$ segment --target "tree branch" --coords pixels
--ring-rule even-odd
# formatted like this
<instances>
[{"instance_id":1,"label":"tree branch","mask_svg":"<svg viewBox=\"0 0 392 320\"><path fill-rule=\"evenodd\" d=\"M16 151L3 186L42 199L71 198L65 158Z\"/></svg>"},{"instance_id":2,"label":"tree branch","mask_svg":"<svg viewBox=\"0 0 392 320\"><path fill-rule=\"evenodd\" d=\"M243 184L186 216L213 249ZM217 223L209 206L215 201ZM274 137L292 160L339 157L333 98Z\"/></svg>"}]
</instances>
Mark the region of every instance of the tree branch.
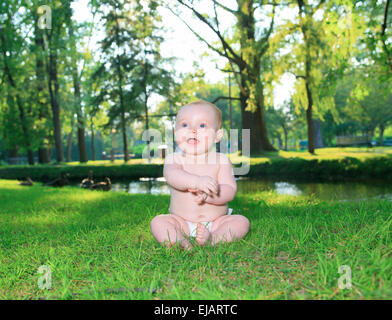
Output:
<instances>
[{"instance_id":1,"label":"tree branch","mask_svg":"<svg viewBox=\"0 0 392 320\"><path fill-rule=\"evenodd\" d=\"M387 0L385 5L384 14L384 18L382 26L381 39L384 49L385 52L387 56L387 62L392 72L392 55L390 51L387 46L385 36L386 31L387 27L388 12L390 3L390 0Z\"/></svg>"},{"instance_id":2,"label":"tree branch","mask_svg":"<svg viewBox=\"0 0 392 320\"><path fill-rule=\"evenodd\" d=\"M266 36L258 41L260 46L260 56L263 56L264 54L267 50L269 46L269 42L268 40L272 32L274 26L275 16L275 10L276 6L274 4L272 14L273 14L270 26L268 31L267 32ZM274 2L275 4L275 1Z\"/></svg>"},{"instance_id":3,"label":"tree branch","mask_svg":"<svg viewBox=\"0 0 392 320\"><path fill-rule=\"evenodd\" d=\"M214 104L219 100L223 99L230 100L240 100L240 98L238 97L230 97L224 96L220 96L218 97L213 101L211 102Z\"/></svg>"},{"instance_id":4,"label":"tree branch","mask_svg":"<svg viewBox=\"0 0 392 320\"><path fill-rule=\"evenodd\" d=\"M317 5L312 13L316 12L320 7L324 4L325 0L320 0L320 1Z\"/></svg>"},{"instance_id":5,"label":"tree branch","mask_svg":"<svg viewBox=\"0 0 392 320\"><path fill-rule=\"evenodd\" d=\"M220 55L221 56L230 59L224 52L222 52L214 47L208 43L208 41L203 38L191 27L185 22L185 20L178 16L172 9L168 7L169 10L185 24L188 28L199 40L203 42L211 49Z\"/></svg>"},{"instance_id":6,"label":"tree branch","mask_svg":"<svg viewBox=\"0 0 392 320\"><path fill-rule=\"evenodd\" d=\"M306 78L306 76L302 75L298 75L290 71L287 71L296 77L296 79L300 78L305 80Z\"/></svg>"},{"instance_id":7,"label":"tree branch","mask_svg":"<svg viewBox=\"0 0 392 320\"><path fill-rule=\"evenodd\" d=\"M214 4L217 5L228 12L236 16L237 14L237 12L236 11L229 8L223 5L217 1L215 0L213 0Z\"/></svg>"},{"instance_id":8,"label":"tree branch","mask_svg":"<svg viewBox=\"0 0 392 320\"><path fill-rule=\"evenodd\" d=\"M203 15L198 12L195 8L189 5L182 0L177 0L177 3L178 2L189 9L204 23L218 36L226 53L226 58L229 58L229 55L227 54L227 50L232 56L231 60L237 64L239 66L246 66L246 62L239 56L237 55L231 47L225 40L220 32L213 27Z\"/></svg>"}]
</instances>

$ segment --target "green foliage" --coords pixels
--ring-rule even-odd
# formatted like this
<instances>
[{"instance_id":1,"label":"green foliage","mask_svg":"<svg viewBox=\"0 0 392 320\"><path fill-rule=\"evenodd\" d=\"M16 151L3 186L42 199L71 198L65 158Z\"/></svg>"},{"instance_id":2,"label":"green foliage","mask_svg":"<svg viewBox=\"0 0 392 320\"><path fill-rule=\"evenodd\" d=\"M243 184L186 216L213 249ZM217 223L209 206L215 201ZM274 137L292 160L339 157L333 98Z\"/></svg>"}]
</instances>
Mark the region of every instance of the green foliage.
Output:
<instances>
[{"instance_id":1,"label":"green foliage","mask_svg":"<svg viewBox=\"0 0 392 320\"><path fill-rule=\"evenodd\" d=\"M349 103L346 109L346 113L350 115L353 119L362 125L367 127L368 130L373 133L375 127L380 126L386 127L392 123L392 92L390 89L390 84L386 82L381 82L378 77L374 77L372 73L367 75L365 71L356 76L355 88L353 90L349 100Z\"/></svg>"},{"instance_id":2,"label":"green foliage","mask_svg":"<svg viewBox=\"0 0 392 320\"><path fill-rule=\"evenodd\" d=\"M388 158L373 158L362 160L348 157L344 159L334 160L307 160L298 158L288 159L272 159L267 163L251 165L250 171L248 177L264 177L290 179L308 181L366 181L370 179L381 179L389 181L392 180L392 160Z\"/></svg>"},{"instance_id":3,"label":"green foliage","mask_svg":"<svg viewBox=\"0 0 392 320\"><path fill-rule=\"evenodd\" d=\"M355 8L355 13L363 19L364 23L367 27L365 31L365 36L361 38L360 45L361 45L362 53L357 59L364 65L371 66L375 75L380 78L380 81L391 81L392 73L392 43L390 40L392 36L392 3L389 1L365 0L367 1L359 1L357 6Z\"/></svg>"},{"instance_id":4,"label":"green foliage","mask_svg":"<svg viewBox=\"0 0 392 320\"><path fill-rule=\"evenodd\" d=\"M313 109L315 116L323 120L323 115L329 111L336 115L335 104L333 97L336 90L336 82L342 76L348 61L353 56L356 42L361 33L360 23L352 13L352 3L345 1L326 1L323 6L321 1L320 6L305 4L298 16L296 22L288 21L280 27L272 42L274 48L292 47L292 51L282 56L275 64L277 72L290 72L297 77L293 99L297 112L308 107L308 100L305 86L307 82L312 92L313 104ZM321 12L321 19L315 16ZM294 9L300 11L300 6Z\"/></svg>"},{"instance_id":5,"label":"green foliage","mask_svg":"<svg viewBox=\"0 0 392 320\"><path fill-rule=\"evenodd\" d=\"M35 153L42 148L53 148L55 139L52 105L55 101L60 105L61 141L63 145L72 131L75 112L81 120L88 136L93 131L102 137L105 151L111 150L111 130L125 131L129 146L139 138L146 125L145 114L151 112L153 94L163 100L154 111L158 114L174 113L187 102L201 98L212 101L219 96L228 96L226 83L207 84L204 80L204 72L196 62L193 74L182 74L180 69L169 73L173 59L162 59L160 46L167 36L159 9L161 5L172 6L161 1L90 0L88 7L99 23L84 22L76 23L72 8L76 1L51 1L49 5L52 11L52 29L42 30L38 28L38 7L44 3L37 0L3 0L0 7L0 156L5 159L12 151L18 151L21 157L29 150ZM323 137L327 145L332 145L336 135L353 135L390 129L391 122L390 109L391 44L391 5L379 0L274 1L274 6L267 2L246 0L237 0L228 8L222 1L210 2L210 13L203 6L203 1L177 1L203 13L194 18L205 23L217 38L207 42L210 49L227 60L224 69L234 71L232 97L242 95L247 101L247 110L254 110L265 102L265 115L268 132L272 138L281 138L287 133L289 139L306 139L306 124L303 110L307 105L306 82L312 91L315 116L322 119ZM295 93L285 110L273 105L273 90L281 76L286 73L296 74ZM105 33L100 49L94 51L88 46L102 26ZM229 129L228 100L220 100L216 103L223 113L223 127ZM233 101L233 127L240 128L242 123L239 102ZM163 131L167 118L150 117L149 126ZM73 83L75 74L79 79L81 97L77 99ZM222 16L231 16L233 23L227 29ZM119 133L114 139L117 148L121 143ZM289 19L281 20L283 12L289 12ZM52 79L55 70L58 77ZM299 3L303 10L299 13Z\"/></svg>"},{"instance_id":6,"label":"green foliage","mask_svg":"<svg viewBox=\"0 0 392 320\"><path fill-rule=\"evenodd\" d=\"M264 159L251 158L250 172L245 177L254 178L270 178L289 179L307 181L368 181L371 179L378 179L388 181L392 181L392 160L389 156L357 157L349 156L341 158L333 159L327 157L318 159L311 158L307 159L296 157L285 158L274 155L268 158ZM103 178L107 176L114 179L137 179L143 177L151 177L155 178L162 177L163 173L163 164L134 164L122 165L107 163L106 165L89 163L81 165L64 165L10 166L5 166L0 168L0 178L5 179L23 179L29 176L35 181L47 181L59 177L62 171L70 174L70 179L80 180L88 176L89 170L92 170L95 178ZM133 151L142 153L147 144L142 144L135 147ZM241 163L233 162L235 166L241 166ZM152 145L152 151L156 146Z\"/></svg>"}]
</instances>

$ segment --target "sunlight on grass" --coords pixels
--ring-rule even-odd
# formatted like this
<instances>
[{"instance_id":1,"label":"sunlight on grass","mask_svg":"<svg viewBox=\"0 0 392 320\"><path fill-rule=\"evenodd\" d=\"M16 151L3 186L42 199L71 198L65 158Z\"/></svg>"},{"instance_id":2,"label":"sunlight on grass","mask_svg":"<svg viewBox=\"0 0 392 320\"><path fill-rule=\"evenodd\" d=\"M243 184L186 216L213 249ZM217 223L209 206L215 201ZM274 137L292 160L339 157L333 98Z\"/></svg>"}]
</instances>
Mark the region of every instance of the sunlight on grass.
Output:
<instances>
[{"instance_id":1,"label":"sunlight on grass","mask_svg":"<svg viewBox=\"0 0 392 320\"><path fill-rule=\"evenodd\" d=\"M303 151L288 151L280 150L277 152L266 152L264 157L252 157L250 160L250 164L258 164L268 162L272 159L281 157L286 159L295 158L299 158L307 160L337 160L349 157L356 158L362 161L369 158L388 157L392 156L392 148L390 147L357 148L351 147L353 148L326 148L316 149L314 156L305 150ZM229 157L233 163L237 164L242 162L249 161L248 157L239 155L234 153L229 155Z\"/></svg>"},{"instance_id":2,"label":"sunlight on grass","mask_svg":"<svg viewBox=\"0 0 392 320\"><path fill-rule=\"evenodd\" d=\"M57 189L38 184L31 188L18 186L16 181L0 180L0 299L152 299L392 299L392 261L391 251L392 203L387 201L327 202L308 196L279 195L272 191L238 194L230 204L235 213L246 216L252 225L248 235L239 241L214 247L195 247L190 253L176 248L168 249L158 244L151 234L150 221L156 214L167 213L170 197L132 194L117 192L95 192L68 187ZM37 285L37 270L43 264L52 269L52 290L40 290ZM340 265L348 265L352 270L353 290L340 290L337 286Z\"/></svg>"}]
</instances>

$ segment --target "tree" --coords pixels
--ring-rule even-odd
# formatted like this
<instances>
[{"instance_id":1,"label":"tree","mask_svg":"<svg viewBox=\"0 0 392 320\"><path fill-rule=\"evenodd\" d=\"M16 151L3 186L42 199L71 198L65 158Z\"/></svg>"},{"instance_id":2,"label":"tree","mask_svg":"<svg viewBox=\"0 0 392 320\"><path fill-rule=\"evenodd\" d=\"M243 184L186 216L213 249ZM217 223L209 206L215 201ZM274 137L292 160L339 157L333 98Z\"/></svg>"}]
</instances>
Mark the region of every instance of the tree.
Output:
<instances>
[{"instance_id":1,"label":"tree","mask_svg":"<svg viewBox=\"0 0 392 320\"><path fill-rule=\"evenodd\" d=\"M108 127L120 126L123 139L123 145L124 161L128 161L129 157L127 136L126 135L126 124L130 119L126 119L126 114L130 114L135 94L130 75L132 70L136 65L135 59L139 51L134 42L136 35L135 29L131 27L131 13L126 5L126 1L102 0L104 1L96 1L94 4L102 15L106 30L106 37L102 42L102 50L103 54L100 67L94 75L94 77L103 77L105 80L101 82L103 86L99 95L98 103L108 100L110 101L109 118ZM119 124L116 122L119 118Z\"/></svg>"},{"instance_id":2,"label":"tree","mask_svg":"<svg viewBox=\"0 0 392 320\"><path fill-rule=\"evenodd\" d=\"M78 67L78 63L81 59L81 55L77 50L76 45L77 41L82 38L75 33L75 29L82 26L77 26L74 20L73 22L72 16L71 1L66 1L64 4L68 12L67 16L69 20L67 21L68 28L69 48L71 60L70 64L74 93L74 99L72 117L72 130L73 128L74 112L76 113L77 119L77 132L79 155L79 161L83 163L88 161L87 151L85 137L85 121L82 107L81 90L81 79L83 75L85 64L85 60L81 70L79 73ZM71 129L71 137L73 132ZM92 32L90 31L90 37Z\"/></svg>"},{"instance_id":3,"label":"tree","mask_svg":"<svg viewBox=\"0 0 392 320\"><path fill-rule=\"evenodd\" d=\"M139 2L128 3L127 1L101 0L95 4L101 7L100 11L103 15L106 27L106 37L102 42L103 57L101 61L101 66L94 75L106 78L99 94L100 101L109 100L111 104L109 111L109 126L120 127L123 140L124 161L128 161L129 157L126 126L131 120L138 118L143 108L145 112L148 126L148 115L146 111L149 95L159 89L163 70L156 67L159 62L159 45L162 39L156 34L158 29L156 24L160 19L157 12L157 2L152 0L143 3ZM153 56L153 60L149 61L148 55ZM160 71L154 74L154 70ZM155 77L159 74L159 78Z\"/></svg>"},{"instance_id":4,"label":"tree","mask_svg":"<svg viewBox=\"0 0 392 320\"><path fill-rule=\"evenodd\" d=\"M50 117L50 108L48 91L46 89L45 62L44 49L45 51L43 33L38 24L39 17L38 16L38 4L34 2L31 8L32 15L34 22L34 39L32 42L31 51L35 57L36 62L35 73L35 92L34 99L32 99L38 108L38 120L35 125L35 131L39 135L38 158L38 163L48 163L51 159L51 149L53 137L49 121Z\"/></svg>"},{"instance_id":5,"label":"tree","mask_svg":"<svg viewBox=\"0 0 392 320\"><path fill-rule=\"evenodd\" d=\"M282 26L277 34L275 42L289 43L292 49L290 53L283 55L281 62L280 72L287 71L294 74L297 80L295 84L296 92L292 99L297 109L306 109L308 145L308 151L313 154L315 147L315 138L314 125L319 119L323 120L323 115L330 110L334 114L334 95L337 80L342 76L354 51L353 48L360 33L358 23L352 16L352 2L336 0L320 0L316 2L305 0L296 0L295 6L298 13L296 22L288 21Z\"/></svg>"},{"instance_id":6,"label":"tree","mask_svg":"<svg viewBox=\"0 0 392 320\"><path fill-rule=\"evenodd\" d=\"M153 61L149 62L147 52L145 52L145 61L141 61L140 65L135 69L133 74L136 80L135 85L139 87L143 94L143 102L145 117L145 128L148 132L149 128L148 101L153 93L155 93L162 95L168 95L170 85L172 81L170 73L166 71L166 70L159 66L161 58L157 51L152 51ZM151 162L150 147L150 140L147 140L147 145L148 161Z\"/></svg>"},{"instance_id":7,"label":"tree","mask_svg":"<svg viewBox=\"0 0 392 320\"><path fill-rule=\"evenodd\" d=\"M392 123L392 94L389 83L382 82L371 74L366 74L364 70L358 70L356 77L356 84L350 96L346 111L352 118L365 127L371 137L373 137L375 128L379 126L380 134L380 145L383 145L383 134L386 127Z\"/></svg>"},{"instance_id":8,"label":"tree","mask_svg":"<svg viewBox=\"0 0 392 320\"><path fill-rule=\"evenodd\" d=\"M23 69L30 69L32 60L28 60L25 54L27 48L23 37L16 27L19 22L20 26L24 23L23 18L17 12L22 4L20 1L15 2L5 1L0 8L0 16L4 22L0 29L0 46L1 50L0 67L2 71L2 80L7 88L5 94L6 98L5 102L11 112L15 112L18 117L21 133L19 141L27 151L28 163L34 165L33 147L32 143L33 139L32 131L33 115L33 110L31 104L29 106L29 91L21 89L26 87L26 85L30 86L29 79ZM16 145L17 141L14 135L14 141L8 141ZM4 134L9 140L10 132ZM18 131L15 127L13 135Z\"/></svg>"},{"instance_id":9,"label":"tree","mask_svg":"<svg viewBox=\"0 0 392 320\"><path fill-rule=\"evenodd\" d=\"M373 63L379 76L383 77L385 79L392 77L392 44L390 40L392 35L391 17L392 15L392 4L391 0L385 0L381 1L373 0L364 0L359 2L355 8L356 14L360 15L365 21L367 27L365 37L362 38L362 42L366 45L367 52L363 55L361 60L366 61L368 65Z\"/></svg>"},{"instance_id":10,"label":"tree","mask_svg":"<svg viewBox=\"0 0 392 320\"><path fill-rule=\"evenodd\" d=\"M56 151L56 158L57 162L63 162L64 158L62 140L61 111L60 80L59 75L63 67L61 63L64 58L65 50L61 50L66 47L66 25L70 18L71 12L63 5L63 1L54 0L51 4L51 12L52 16L51 23L51 28L46 28L42 29L45 46L45 63L47 74L47 82L49 93L52 113L53 125L53 133Z\"/></svg>"},{"instance_id":11,"label":"tree","mask_svg":"<svg viewBox=\"0 0 392 320\"><path fill-rule=\"evenodd\" d=\"M272 136L277 138L280 143L281 141L281 134L283 134L284 144L283 149L287 151L288 147L288 138L289 132L292 128L292 124L293 118L291 114L290 115L290 110L283 110L293 102L285 102L283 105L275 109L271 107L267 109L266 116L268 121L267 123Z\"/></svg>"}]
</instances>

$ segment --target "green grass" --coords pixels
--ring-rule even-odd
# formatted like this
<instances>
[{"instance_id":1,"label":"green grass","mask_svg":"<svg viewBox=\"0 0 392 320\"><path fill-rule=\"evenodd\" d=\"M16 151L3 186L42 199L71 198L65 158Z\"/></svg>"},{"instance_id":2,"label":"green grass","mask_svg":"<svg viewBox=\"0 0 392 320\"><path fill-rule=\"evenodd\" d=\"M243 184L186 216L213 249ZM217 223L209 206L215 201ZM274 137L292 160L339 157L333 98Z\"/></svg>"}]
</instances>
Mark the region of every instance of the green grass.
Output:
<instances>
[{"instance_id":1,"label":"green grass","mask_svg":"<svg viewBox=\"0 0 392 320\"><path fill-rule=\"evenodd\" d=\"M257 157L253 157L249 160L251 164L262 164L274 159L283 159L298 158L306 160L340 160L349 157L363 161L367 159L378 158L388 158L392 157L392 147L374 147L370 148L366 147L358 148L360 147L347 147L343 148L326 148L316 149L314 154L310 154L307 150L301 151L287 151L281 150L277 152L266 152L264 156ZM229 157L233 163L240 163L247 160L247 157L233 154Z\"/></svg>"},{"instance_id":2,"label":"green grass","mask_svg":"<svg viewBox=\"0 0 392 320\"><path fill-rule=\"evenodd\" d=\"M256 299L392 299L392 240L391 236L392 216L392 203L385 201L363 202L323 202L313 198L282 196L269 192L238 194L230 205L237 213L245 216L251 221L251 229L248 235L240 241L214 247L196 247L190 253L177 248L167 249L156 242L148 226L155 215L168 212L169 196L134 195L112 192L96 192L68 187L56 189L36 185L30 188L18 186L16 181L0 179L0 299ZM52 290L38 289L38 267L48 265L52 271ZM338 289L338 268L342 265L349 265L352 271L352 289Z\"/></svg>"}]
</instances>

